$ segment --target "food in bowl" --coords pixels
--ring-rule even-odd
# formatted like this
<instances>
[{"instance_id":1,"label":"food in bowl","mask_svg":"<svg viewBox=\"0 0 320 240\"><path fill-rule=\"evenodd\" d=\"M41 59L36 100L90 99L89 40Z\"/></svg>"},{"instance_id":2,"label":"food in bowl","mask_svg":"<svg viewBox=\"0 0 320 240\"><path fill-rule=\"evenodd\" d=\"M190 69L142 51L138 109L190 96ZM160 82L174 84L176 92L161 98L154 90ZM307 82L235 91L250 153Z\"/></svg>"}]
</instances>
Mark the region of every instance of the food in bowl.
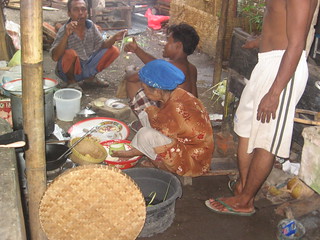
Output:
<instances>
[{"instance_id":1,"label":"food in bowl","mask_svg":"<svg viewBox=\"0 0 320 240\"><path fill-rule=\"evenodd\" d=\"M99 142L89 137L86 137L81 141L72 149L72 153L70 157L71 160L76 163L80 165L93 164L95 164L103 162L107 155L107 152L105 148L99 144ZM76 142L81 138L77 137L70 140L70 146Z\"/></svg>"},{"instance_id":2,"label":"food in bowl","mask_svg":"<svg viewBox=\"0 0 320 240\"><path fill-rule=\"evenodd\" d=\"M110 145L109 148L109 155L113 155L113 152L116 151L121 151L128 150L125 148L125 144L123 143L114 143Z\"/></svg>"},{"instance_id":3,"label":"food in bowl","mask_svg":"<svg viewBox=\"0 0 320 240\"><path fill-rule=\"evenodd\" d=\"M112 153L112 149L109 148L113 148L116 147L119 151L119 148L122 148L122 150L128 150L132 149L131 142L131 141L126 140L122 140L118 139L120 140L112 140L106 141L99 143L104 146L108 154L105 160L104 159L105 164L110 165L112 165L120 169L125 169L130 168L136 165L138 161L142 156L137 156L129 158L124 158L112 157L110 153L110 149Z\"/></svg>"}]
</instances>

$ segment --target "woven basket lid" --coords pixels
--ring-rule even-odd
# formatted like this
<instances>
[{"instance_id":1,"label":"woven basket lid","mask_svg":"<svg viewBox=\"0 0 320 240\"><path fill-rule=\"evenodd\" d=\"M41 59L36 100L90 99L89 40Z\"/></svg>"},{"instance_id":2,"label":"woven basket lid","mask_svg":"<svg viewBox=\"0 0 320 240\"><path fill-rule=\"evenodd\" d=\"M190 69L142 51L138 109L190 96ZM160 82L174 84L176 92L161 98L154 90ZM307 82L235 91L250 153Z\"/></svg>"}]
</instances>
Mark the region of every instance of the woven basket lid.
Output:
<instances>
[{"instance_id":1,"label":"woven basket lid","mask_svg":"<svg viewBox=\"0 0 320 240\"><path fill-rule=\"evenodd\" d=\"M146 216L146 208L144 198L139 188L131 178L116 168L110 166L100 165L86 165L71 169L58 176L49 186L44 195L40 203L39 215L41 225L49 240L60 240L64 239L73 240L104 240L108 239L117 240L125 240L136 239L143 227Z\"/></svg>"}]
</instances>

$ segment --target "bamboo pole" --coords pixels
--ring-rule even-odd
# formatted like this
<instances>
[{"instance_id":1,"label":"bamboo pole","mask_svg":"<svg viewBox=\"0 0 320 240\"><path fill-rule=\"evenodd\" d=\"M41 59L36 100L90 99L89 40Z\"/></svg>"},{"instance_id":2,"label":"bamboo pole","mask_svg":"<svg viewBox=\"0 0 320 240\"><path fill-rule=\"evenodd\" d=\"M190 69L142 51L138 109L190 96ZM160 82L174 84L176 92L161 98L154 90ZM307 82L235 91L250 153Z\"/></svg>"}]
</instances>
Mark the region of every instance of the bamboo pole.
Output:
<instances>
[{"instance_id":1,"label":"bamboo pole","mask_svg":"<svg viewBox=\"0 0 320 240\"><path fill-rule=\"evenodd\" d=\"M1 6L0 4L0 7L0 41L0 60L4 60L9 61L10 59L7 48L6 41L6 37L5 22L3 10Z\"/></svg>"},{"instance_id":2,"label":"bamboo pole","mask_svg":"<svg viewBox=\"0 0 320 240\"><path fill-rule=\"evenodd\" d=\"M44 103L42 65L43 61L42 42L42 0L24 0L20 2L21 6L21 17L22 56L23 102L23 121L24 129L28 139L28 149L26 152L26 166L29 200L28 206L29 208L29 219L31 238L33 240L44 240L46 237L40 226L39 215L39 209L40 201L46 189L46 175L45 152L45 136Z\"/></svg>"},{"instance_id":3,"label":"bamboo pole","mask_svg":"<svg viewBox=\"0 0 320 240\"><path fill-rule=\"evenodd\" d=\"M222 2L220 19L218 33L216 45L216 52L214 62L214 69L213 82L213 86L214 86L221 81L222 65L222 61L224 49L224 43L225 39L226 27L228 12L229 0L223 0Z\"/></svg>"}]
</instances>

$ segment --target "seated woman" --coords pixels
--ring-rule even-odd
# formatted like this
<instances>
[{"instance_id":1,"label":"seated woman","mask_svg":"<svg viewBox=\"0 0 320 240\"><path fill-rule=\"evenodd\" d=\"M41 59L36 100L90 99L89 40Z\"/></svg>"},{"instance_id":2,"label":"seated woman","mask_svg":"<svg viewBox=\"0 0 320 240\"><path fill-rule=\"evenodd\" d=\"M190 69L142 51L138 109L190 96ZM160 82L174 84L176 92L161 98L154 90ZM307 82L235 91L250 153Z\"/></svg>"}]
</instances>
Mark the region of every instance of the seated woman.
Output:
<instances>
[{"instance_id":1,"label":"seated woman","mask_svg":"<svg viewBox=\"0 0 320 240\"><path fill-rule=\"evenodd\" d=\"M201 102L191 94L177 86L185 81L185 77L182 71L169 62L159 59L147 63L139 72L139 77L147 97L152 100L161 102L160 107L150 106L140 113L138 116L143 126L136 134L131 143L133 149L126 151L114 151L112 157L129 157L145 155L158 167L165 169L182 176L198 176L209 171L214 147L213 140L213 132L207 111Z\"/></svg>"}]
</instances>

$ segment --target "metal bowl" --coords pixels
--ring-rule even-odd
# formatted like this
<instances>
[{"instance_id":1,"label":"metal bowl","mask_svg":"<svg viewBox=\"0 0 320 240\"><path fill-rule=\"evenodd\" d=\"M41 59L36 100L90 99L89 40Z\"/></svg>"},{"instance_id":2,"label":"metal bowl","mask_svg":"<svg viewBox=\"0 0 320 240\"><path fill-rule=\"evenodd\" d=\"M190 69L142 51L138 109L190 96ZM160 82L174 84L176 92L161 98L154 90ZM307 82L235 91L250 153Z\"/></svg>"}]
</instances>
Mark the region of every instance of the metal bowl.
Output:
<instances>
[{"instance_id":1,"label":"metal bowl","mask_svg":"<svg viewBox=\"0 0 320 240\"><path fill-rule=\"evenodd\" d=\"M85 107L85 108L76 114L79 116L84 117L88 117L96 115L96 111L95 113L92 109L91 111L91 107Z\"/></svg>"}]
</instances>

